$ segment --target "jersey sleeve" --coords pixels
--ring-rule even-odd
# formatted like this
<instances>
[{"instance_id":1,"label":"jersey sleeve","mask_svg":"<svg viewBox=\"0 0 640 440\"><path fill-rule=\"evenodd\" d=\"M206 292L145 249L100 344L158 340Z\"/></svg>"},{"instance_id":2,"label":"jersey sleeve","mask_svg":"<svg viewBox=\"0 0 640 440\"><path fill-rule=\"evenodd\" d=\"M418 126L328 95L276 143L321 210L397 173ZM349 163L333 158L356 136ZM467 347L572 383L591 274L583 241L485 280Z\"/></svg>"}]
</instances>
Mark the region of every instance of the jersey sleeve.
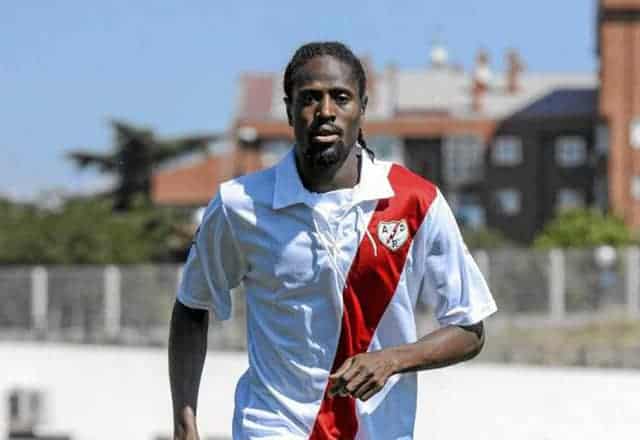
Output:
<instances>
[{"instance_id":1,"label":"jersey sleeve","mask_svg":"<svg viewBox=\"0 0 640 440\"><path fill-rule=\"evenodd\" d=\"M441 325L470 325L481 321L496 311L497 307L484 278L463 240L454 216L439 190L425 222L429 220L428 237L425 241L424 258L424 277L420 297L421 301L432 308L437 319Z\"/></svg>"},{"instance_id":2,"label":"jersey sleeve","mask_svg":"<svg viewBox=\"0 0 640 440\"><path fill-rule=\"evenodd\" d=\"M200 226L196 234L183 270L180 284L178 290L177 299L187 307L211 310L215 318L219 320L224 320L230 318L231 308L231 290L239 284L243 277L245 265L226 214L226 210L218 194L208 206Z\"/></svg>"}]
</instances>

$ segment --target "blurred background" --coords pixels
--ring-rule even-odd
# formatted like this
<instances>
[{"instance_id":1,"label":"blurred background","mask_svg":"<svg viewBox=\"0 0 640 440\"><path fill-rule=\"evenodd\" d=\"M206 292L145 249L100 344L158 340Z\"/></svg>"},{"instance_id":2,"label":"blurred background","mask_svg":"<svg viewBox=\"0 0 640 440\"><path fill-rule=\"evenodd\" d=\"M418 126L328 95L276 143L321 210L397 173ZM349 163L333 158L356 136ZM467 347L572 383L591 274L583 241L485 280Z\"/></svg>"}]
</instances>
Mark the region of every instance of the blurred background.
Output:
<instances>
[{"instance_id":1,"label":"blurred background","mask_svg":"<svg viewBox=\"0 0 640 440\"><path fill-rule=\"evenodd\" d=\"M501 311L488 321L488 345L473 364L422 374L416 438L449 439L462 402L483 398L459 433L482 439L628 438L640 430L640 235L640 0L583 0L522 2L461 0L342 2L330 0L322 4L194 1L84 2L0 2L0 118L3 122L0 150L0 439L124 439L158 440L171 438L172 427L166 356L169 317L186 252L206 206L224 180L275 164L291 146L292 136L283 110L282 70L297 47L310 40L338 40L347 43L366 63L369 101L363 135L378 157L400 163L438 184L454 210L468 245L491 287ZM246 367L243 292L237 289L233 320L211 324L210 351L201 390L200 421L203 439L229 439L235 381ZM421 333L434 327L428 310L422 310L418 323Z\"/></svg>"}]
</instances>

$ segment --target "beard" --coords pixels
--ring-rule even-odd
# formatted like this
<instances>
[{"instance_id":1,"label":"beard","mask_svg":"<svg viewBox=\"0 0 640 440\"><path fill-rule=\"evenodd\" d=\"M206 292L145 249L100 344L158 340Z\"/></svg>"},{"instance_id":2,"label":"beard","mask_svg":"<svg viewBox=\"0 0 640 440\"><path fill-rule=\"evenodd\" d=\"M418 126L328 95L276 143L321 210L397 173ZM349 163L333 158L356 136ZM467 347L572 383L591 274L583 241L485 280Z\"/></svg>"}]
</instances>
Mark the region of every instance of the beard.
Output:
<instances>
[{"instance_id":1,"label":"beard","mask_svg":"<svg viewBox=\"0 0 640 440\"><path fill-rule=\"evenodd\" d=\"M341 139L332 144L320 144L310 143L304 154L305 161L313 168L320 169L327 169L339 164L346 154L347 153L347 149L342 139Z\"/></svg>"}]
</instances>

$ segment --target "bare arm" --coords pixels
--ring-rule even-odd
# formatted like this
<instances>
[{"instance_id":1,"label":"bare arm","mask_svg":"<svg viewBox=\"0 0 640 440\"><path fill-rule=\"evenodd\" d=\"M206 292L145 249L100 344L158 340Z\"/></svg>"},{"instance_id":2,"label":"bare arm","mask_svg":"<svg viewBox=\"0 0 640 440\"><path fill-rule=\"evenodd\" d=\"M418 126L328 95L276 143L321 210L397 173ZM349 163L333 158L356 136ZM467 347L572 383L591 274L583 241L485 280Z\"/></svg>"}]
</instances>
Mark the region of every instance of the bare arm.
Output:
<instances>
[{"instance_id":1,"label":"bare arm","mask_svg":"<svg viewBox=\"0 0 640 440\"><path fill-rule=\"evenodd\" d=\"M468 326L446 326L433 331L414 343L395 347L389 349L398 364L394 373L423 370L443 367L471 359L481 352L485 339L483 322Z\"/></svg>"},{"instance_id":2,"label":"bare arm","mask_svg":"<svg viewBox=\"0 0 640 440\"><path fill-rule=\"evenodd\" d=\"M196 440L198 436L196 426L197 400L202 370L205 359L207 346L208 312L204 310L192 309L177 301L174 305L171 321L169 341L169 372L173 405L174 425L174 439Z\"/></svg>"},{"instance_id":3,"label":"bare arm","mask_svg":"<svg viewBox=\"0 0 640 440\"><path fill-rule=\"evenodd\" d=\"M366 401L382 389L390 376L399 373L437 368L468 360L476 356L482 349L484 342L484 335L483 322L468 326L446 326L433 331L414 343L401 345L374 352L364 353L351 357L331 376L332 386L329 391L330 395L349 395Z\"/></svg>"}]
</instances>

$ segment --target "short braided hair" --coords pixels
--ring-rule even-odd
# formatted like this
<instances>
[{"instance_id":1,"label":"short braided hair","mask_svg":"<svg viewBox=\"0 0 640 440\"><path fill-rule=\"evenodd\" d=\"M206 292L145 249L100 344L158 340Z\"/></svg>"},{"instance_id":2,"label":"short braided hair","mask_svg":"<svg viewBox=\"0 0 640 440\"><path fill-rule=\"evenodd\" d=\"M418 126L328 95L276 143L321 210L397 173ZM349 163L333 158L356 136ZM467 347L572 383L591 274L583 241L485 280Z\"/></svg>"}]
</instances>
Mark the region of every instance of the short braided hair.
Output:
<instances>
[{"instance_id":1,"label":"short braided hair","mask_svg":"<svg viewBox=\"0 0 640 440\"><path fill-rule=\"evenodd\" d=\"M313 58L321 56L331 56L345 63L350 67L358 85L358 92L360 100L364 99L366 92L366 86L367 80L365 70L359 58L352 52L350 48L339 42L330 41L326 42L312 42L305 44L297 49L287 66L284 75L283 85L285 96L290 99L292 96L296 71ZM362 129L360 128L357 141L367 152L373 160L374 153L367 145L364 139Z\"/></svg>"}]
</instances>

